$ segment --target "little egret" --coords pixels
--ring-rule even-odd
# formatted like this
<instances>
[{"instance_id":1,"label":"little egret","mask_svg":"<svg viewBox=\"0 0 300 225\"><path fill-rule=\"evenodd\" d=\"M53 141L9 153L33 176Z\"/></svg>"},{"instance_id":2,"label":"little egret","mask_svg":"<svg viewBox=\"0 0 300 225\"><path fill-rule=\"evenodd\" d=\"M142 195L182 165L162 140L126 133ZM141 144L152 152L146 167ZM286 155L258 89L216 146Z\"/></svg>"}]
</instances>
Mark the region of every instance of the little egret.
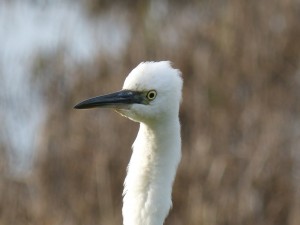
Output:
<instances>
[{"instance_id":1,"label":"little egret","mask_svg":"<svg viewBox=\"0 0 300 225\"><path fill-rule=\"evenodd\" d=\"M173 184L176 172L181 156L181 138L180 133L179 110L181 100L183 83L180 71L171 67L170 62L166 61L159 62L143 62L130 72L124 83L122 90L114 93L96 97L83 101L75 106L76 109L83 109L99 107L106 108L112 108L122 115L132 120L140 123L139 132L133 144L133 152L128 166L127 173L124 184L122 213L124 225L162 225L169 211L172 204L171 196Z\"/></svg>"}]
</instances>

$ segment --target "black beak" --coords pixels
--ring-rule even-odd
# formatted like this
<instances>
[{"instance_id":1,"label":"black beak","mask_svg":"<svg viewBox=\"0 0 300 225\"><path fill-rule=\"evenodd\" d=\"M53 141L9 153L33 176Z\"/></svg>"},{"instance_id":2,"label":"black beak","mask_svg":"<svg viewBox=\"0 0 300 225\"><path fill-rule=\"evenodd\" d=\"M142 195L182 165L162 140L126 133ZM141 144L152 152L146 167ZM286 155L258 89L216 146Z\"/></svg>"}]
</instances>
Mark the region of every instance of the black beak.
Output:
<instances>
[{"instance_id":1,"label":"black beak","mask_svg":"<svg viewBox=\"0 0 300 225\"><path fill-rule=\"evenodd\" d=\"M122 90L117 92L101 96L94 97L81 102L74 106L74 108L79 109L84 109L100 107L113 108L127 108L132 104L143 104L144 100L144 98L141 92L126 90Z\"/></svg>"}]
</instances>

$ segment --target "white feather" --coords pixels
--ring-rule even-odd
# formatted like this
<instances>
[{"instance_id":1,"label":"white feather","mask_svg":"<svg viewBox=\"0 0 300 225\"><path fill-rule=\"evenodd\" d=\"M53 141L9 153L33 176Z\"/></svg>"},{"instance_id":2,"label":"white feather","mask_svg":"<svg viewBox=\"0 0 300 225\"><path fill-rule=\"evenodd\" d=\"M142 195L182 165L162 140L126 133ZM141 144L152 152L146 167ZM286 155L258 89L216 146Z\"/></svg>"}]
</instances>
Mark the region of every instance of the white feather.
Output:
<instances>
[{"instance_id":1,"label":"white feather","mask_svg":"<svg viewBox=\"0 0 300 225\"><path fill-rule=\"evenodd\" d=\"M138 91L156 90L157 94L156 98L148 105L138 104L134 104L127 110L117 110L122 114L135 121L141 122L138 134L133 146L133 152L128 167L127 175L124 183L123 202L123 225L162 225L169 211L172 204L171 196L173 184L176 172L181 156L181 148L180 125L178 116L181 99L182 85L181 75L179 71L171 67L169 62L165 61L161 62L146 62L139 65L129 74L124 83L123 89Z\"/></svg>"}]
</instances>

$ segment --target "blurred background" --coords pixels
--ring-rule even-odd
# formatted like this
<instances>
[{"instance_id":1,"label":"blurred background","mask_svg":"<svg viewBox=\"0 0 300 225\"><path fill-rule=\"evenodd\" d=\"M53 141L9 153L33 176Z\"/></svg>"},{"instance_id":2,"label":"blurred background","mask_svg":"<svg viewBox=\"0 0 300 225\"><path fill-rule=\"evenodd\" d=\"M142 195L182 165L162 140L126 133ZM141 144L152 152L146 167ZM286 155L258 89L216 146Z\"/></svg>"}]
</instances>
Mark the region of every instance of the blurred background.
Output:
<instances>
[{"instance_id":1,"label":"blurred background","mask_svg":"<svg viewBox=\"0 0 300 225\"><path fill-rule=\"evenodd\" d=\"M122 191L126 168L131 154L130 148L136 136L138 125L108 110L74 111L73 106L83 99L120 89L127 74L141 61L172 60L174 67L182 70L184 81L184 94L180 117L182 123L183 155L174 186L173 195L173 207L166 221L165 225L276 225L298 225L300 220L300 30L300 0L248 1L201 0L185 1L149 0L143 1L67 0L0 0L0 224L7 225L29 224L68 225L121 224Z\"/></svg>"}]
</instances>

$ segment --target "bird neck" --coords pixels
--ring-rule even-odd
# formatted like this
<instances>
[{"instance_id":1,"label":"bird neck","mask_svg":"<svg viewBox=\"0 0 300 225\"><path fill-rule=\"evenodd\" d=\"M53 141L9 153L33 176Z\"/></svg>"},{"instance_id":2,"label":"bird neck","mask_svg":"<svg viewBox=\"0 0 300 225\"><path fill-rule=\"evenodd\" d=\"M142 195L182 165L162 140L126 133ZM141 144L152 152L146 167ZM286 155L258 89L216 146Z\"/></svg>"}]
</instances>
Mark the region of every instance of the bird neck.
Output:
<instances>
[{"instance_id":1,"label":"bird neck","mask_svg":"<svg viewBox=\"0 0 300 225\"><path fill-rule=\"evenodd\" d=\"M167 215L172 204L171 197L172 187L176 172L181 156L181 149L180 126L178 117L174 118L170 118L159 123L149 124L140 123L139 132L133 146L133 151L128 168L128 172L124 184L123 215L124 225L162 225Z\"/></svg>"}]
</instances>

